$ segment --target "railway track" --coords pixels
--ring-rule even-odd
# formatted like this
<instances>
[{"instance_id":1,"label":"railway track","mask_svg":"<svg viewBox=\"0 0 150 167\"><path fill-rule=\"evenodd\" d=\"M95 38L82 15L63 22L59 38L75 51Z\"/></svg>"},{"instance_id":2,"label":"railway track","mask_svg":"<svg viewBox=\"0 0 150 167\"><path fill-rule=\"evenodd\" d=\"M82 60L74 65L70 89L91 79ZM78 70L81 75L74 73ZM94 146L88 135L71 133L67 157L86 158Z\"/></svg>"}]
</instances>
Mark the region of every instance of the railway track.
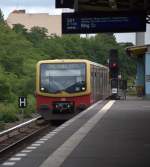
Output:
<instances>
[{"instance_id":1,"label":"railway track","mask_svg":"<svg viewBox=\"0 0 150 167\"><path fill-rule=\"evenodd\" d=\"M48 131L55 128L50 126L49 122L45 122L40 116L29 121L23 123L7 130L0 132L0 162L2 162L14 153L15 152L16 152L19 147L23 147L25 144L29 144L31 142L35 140L42 135L43 135ZM10 154L11 152L11 155Z\"/></svg>"}]
</instances>

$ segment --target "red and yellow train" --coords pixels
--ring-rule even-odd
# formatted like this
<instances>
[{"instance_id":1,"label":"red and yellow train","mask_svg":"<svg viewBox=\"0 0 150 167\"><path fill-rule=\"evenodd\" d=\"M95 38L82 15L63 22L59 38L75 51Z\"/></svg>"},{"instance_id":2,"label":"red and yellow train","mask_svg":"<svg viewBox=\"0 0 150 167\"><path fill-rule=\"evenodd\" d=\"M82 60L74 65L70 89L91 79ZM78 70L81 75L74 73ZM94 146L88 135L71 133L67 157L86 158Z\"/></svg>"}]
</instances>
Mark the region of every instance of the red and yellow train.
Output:
<instances>
[{"instance_id":1,"label":"red and yellow train","mask_svg":"<svg viewBox=\"0 0 150 167\"><path fill-rule=\"evenodd\" d=\"M110 95L109 72L108 67L86 60L80 59L59 59L57 60L46 60L38 62L37 66L36 81L36 91L37 111L47 120L51 120L68 119L82 110L86 109L88 107L92 104L101 99L104 99Z\"/></svg>"}]
</instances>

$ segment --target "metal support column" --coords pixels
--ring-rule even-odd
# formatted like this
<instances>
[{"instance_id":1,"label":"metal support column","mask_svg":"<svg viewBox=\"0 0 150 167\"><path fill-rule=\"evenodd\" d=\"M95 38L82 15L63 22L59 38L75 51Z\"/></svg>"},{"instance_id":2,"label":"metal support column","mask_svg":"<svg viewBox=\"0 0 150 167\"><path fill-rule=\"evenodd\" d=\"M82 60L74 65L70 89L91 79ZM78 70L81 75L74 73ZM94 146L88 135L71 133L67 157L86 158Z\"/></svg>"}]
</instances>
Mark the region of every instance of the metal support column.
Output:
<instances>
[{"instance_id":1,"label":"metal support column","mask_svg":"<svg viewBox=\"0 0 150 167\"><path fill-rule=\"evenodd\" d=\"M143 96L144 95L144 91L145 81L144 82L145 77L144 79L145 73L145 69L144 60L144 56L140 56L142 57L138 57L137 60L137 68L136 83L137 95L139 96Z\"/></svg>"},{"instance_id":2,"label":"metal support column","mask_svg":"<svg viewBox=\"0 0 150 167\"><path fill-rule=\"evenodd\" d=\"M137 60L137 70L136 81L137 95L139 96L143 96L145 92L144 93L145 82L144 80L145 72L144 55L142 57L142 55L138 57ZM144 45L145 43L145 33L143 32L137 32L136 35L136 46Z\"/></svg>"},{"instance_id":3,"label":"metal support column","mask_svg":"<svg viewBox=\"0 0 150 167\"><path fill-rule=\"evenodd\" d=\"M150 98L150 46L148 49L148 52L146 52L145 57L145 94L147 98Z\"/></svg>"}]
</instances>

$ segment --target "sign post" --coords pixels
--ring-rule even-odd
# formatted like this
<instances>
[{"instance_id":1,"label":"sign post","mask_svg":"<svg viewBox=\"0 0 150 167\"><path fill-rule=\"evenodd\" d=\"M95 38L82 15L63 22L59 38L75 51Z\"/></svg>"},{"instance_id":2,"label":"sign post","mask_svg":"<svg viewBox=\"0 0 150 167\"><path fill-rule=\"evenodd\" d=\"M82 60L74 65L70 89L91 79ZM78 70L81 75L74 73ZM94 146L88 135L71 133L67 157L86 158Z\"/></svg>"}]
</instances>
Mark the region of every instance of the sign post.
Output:
<instances>
[{"instance_id":1,"label":"sign post","mask_svg":"<svg viewBox=\"0 0 150 167\"><path fill-rule=\"evenodd\" d=\"M20 97L19 97L18 101L18 105L21 110L22 118L23 120L24 116L24 108L28 107L27 106L27 97L22 96Z\"/></svg>"}]
</instances>

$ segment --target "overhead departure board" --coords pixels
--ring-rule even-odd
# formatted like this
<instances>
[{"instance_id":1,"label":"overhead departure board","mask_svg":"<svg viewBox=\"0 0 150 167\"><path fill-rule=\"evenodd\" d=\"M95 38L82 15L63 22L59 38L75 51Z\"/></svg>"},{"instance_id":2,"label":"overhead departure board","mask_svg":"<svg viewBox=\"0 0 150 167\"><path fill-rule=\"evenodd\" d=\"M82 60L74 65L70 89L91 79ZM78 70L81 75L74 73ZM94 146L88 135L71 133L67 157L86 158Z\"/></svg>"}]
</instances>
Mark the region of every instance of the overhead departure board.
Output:
<instances>
[{"instance_id":1,"label":"overhead departure board","mask_svg":"<svg viewBox=\"0 0 150 167\"><path fill-rule=\"evenodd\" d=\"M62 14L62 33L68 34L69 33L73 34L74 33L91 33L110 32L145 32L146 30L146 15L144 11L133 11L131 12L85 12L65 13Z\"/></svg>"}]
</instances>

